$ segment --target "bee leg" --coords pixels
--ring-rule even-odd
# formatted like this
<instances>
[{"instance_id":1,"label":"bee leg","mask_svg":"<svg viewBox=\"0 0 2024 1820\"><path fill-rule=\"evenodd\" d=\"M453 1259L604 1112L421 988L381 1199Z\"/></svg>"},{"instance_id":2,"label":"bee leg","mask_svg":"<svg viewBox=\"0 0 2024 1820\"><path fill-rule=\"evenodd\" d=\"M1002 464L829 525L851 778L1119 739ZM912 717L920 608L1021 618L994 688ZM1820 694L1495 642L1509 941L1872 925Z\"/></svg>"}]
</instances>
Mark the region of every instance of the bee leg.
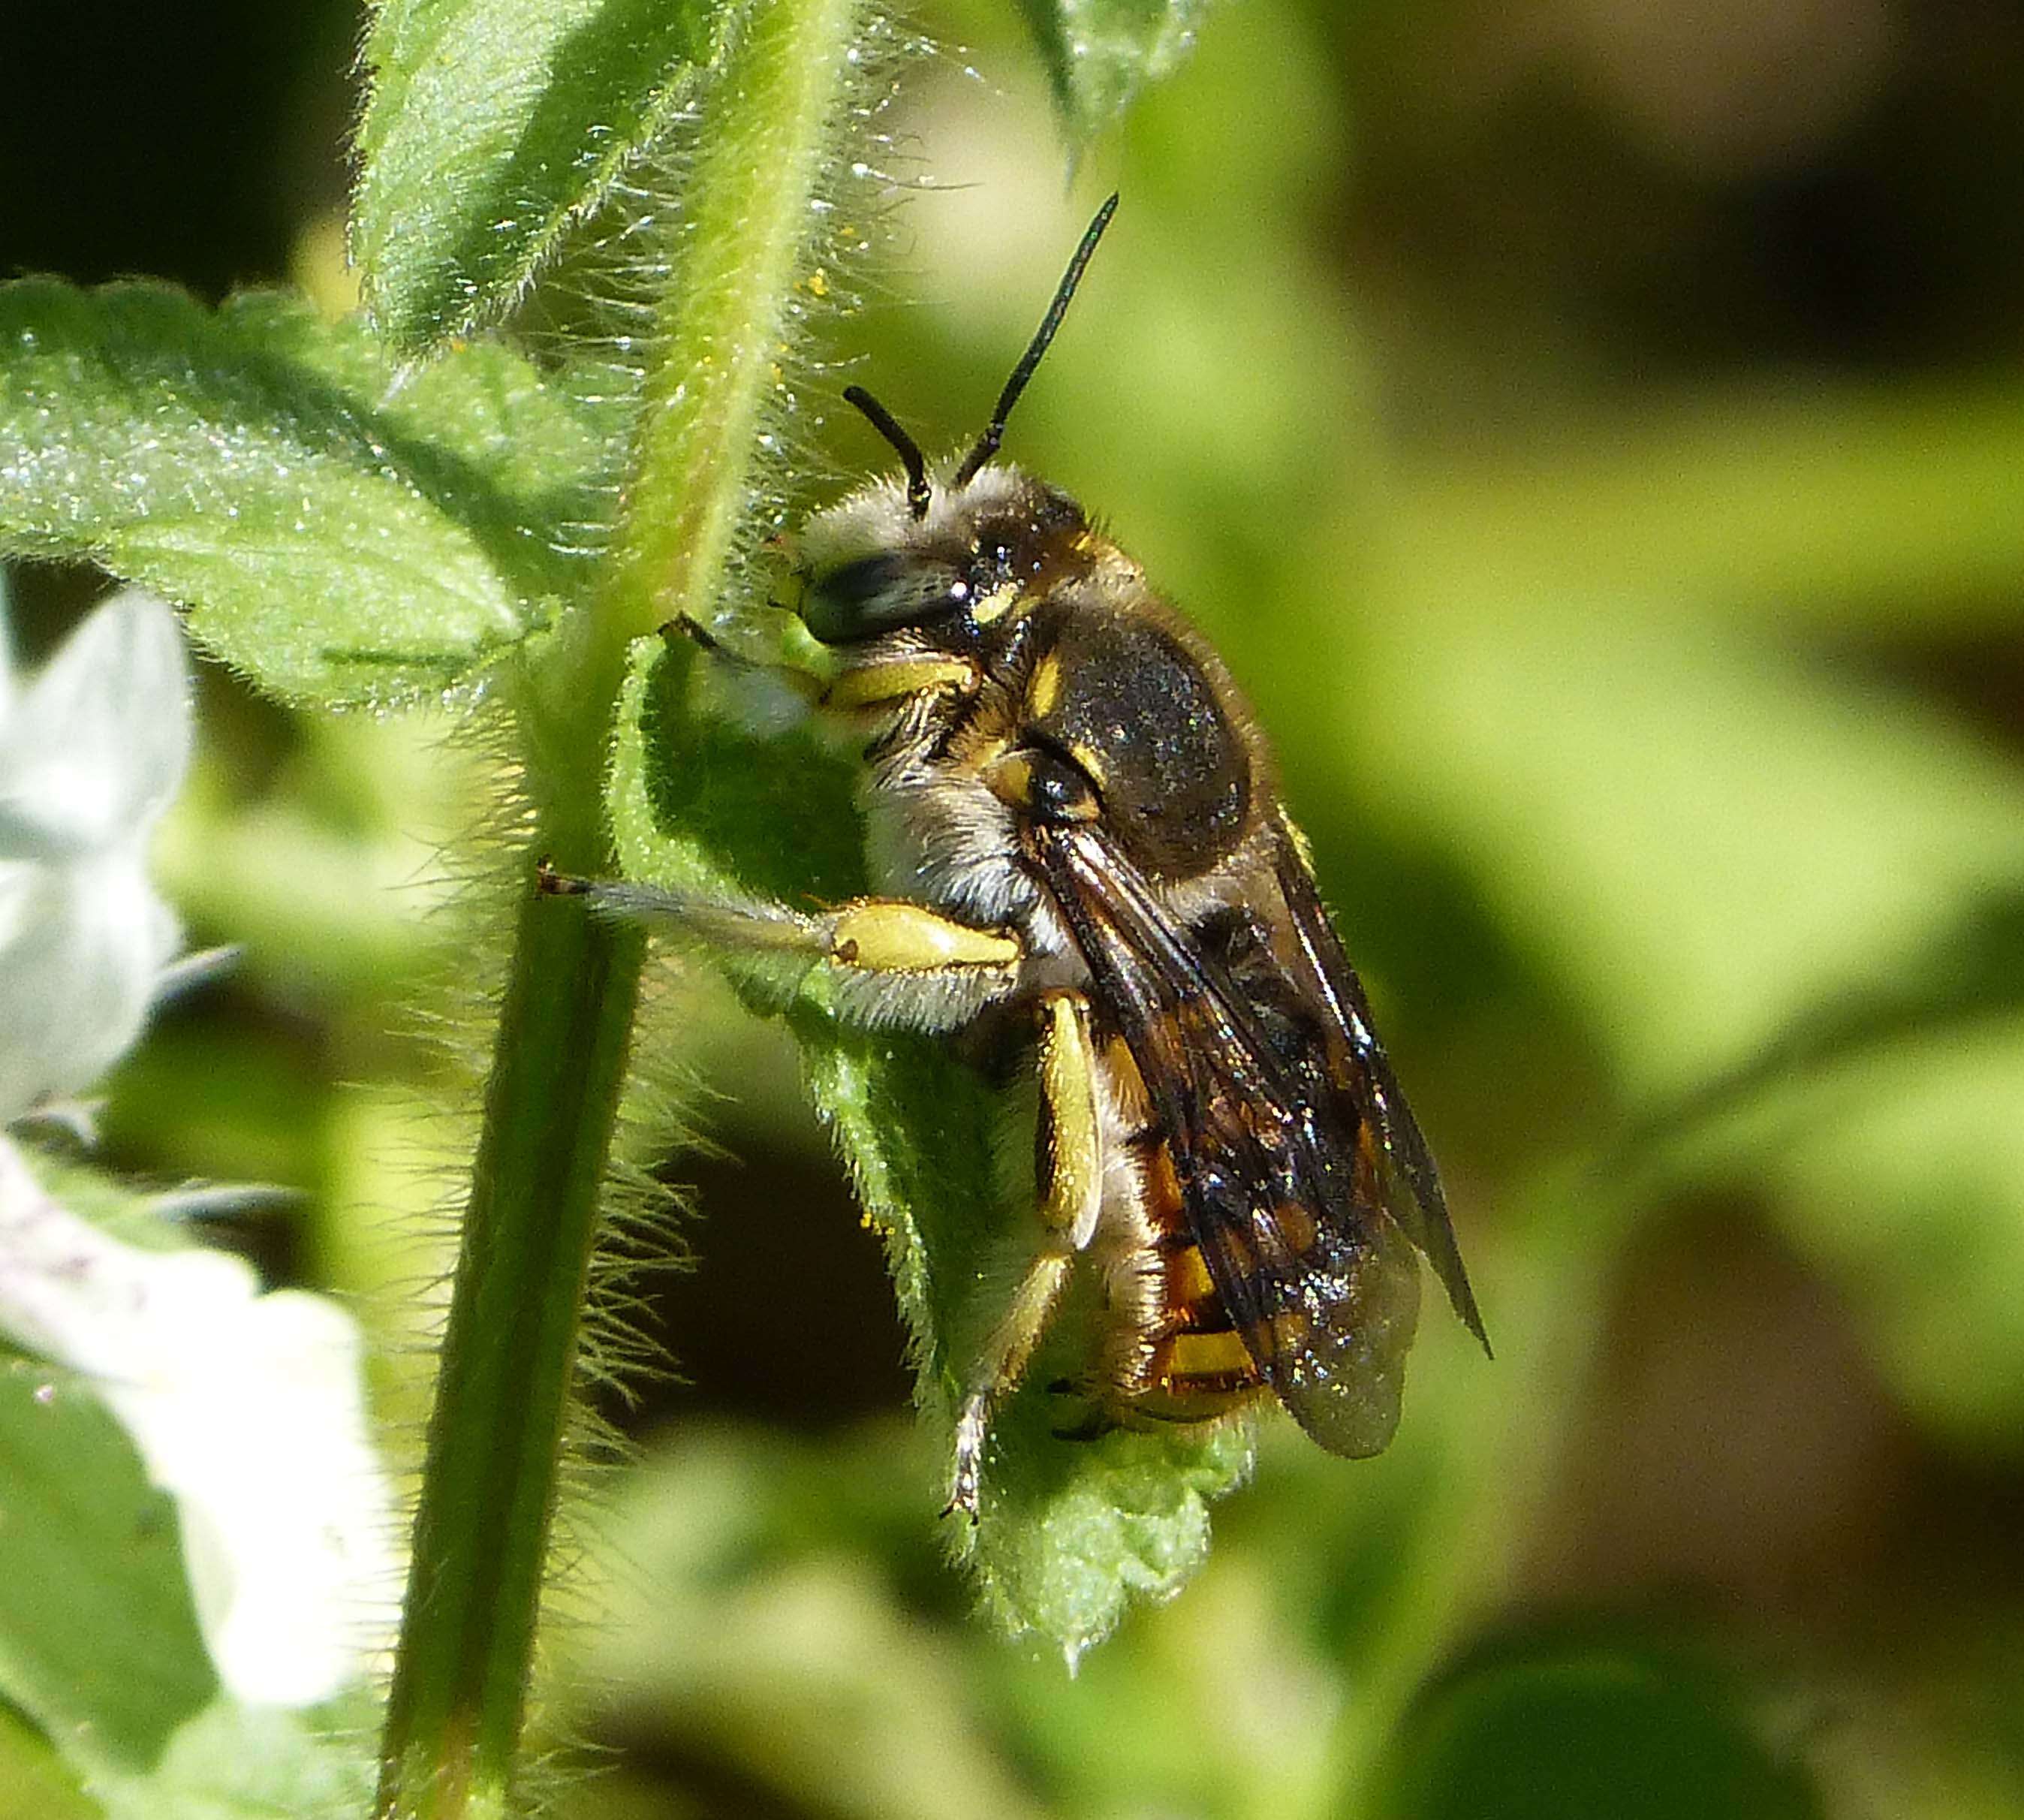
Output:
<instances>
[{"instance_id":1,"label":"bee leg","mask_svg":"<svg viewBox=\"0 0 2024 1820\"><path fill-rule=\"evenodd\" d=\"M785 1004L806 983L813 967L827 970L834 1012L852 1023L875 1028L899 1026L930 1033L957 1029L1015 987L1024 956L1023 943L1009 931L977 929L905 899L859 899L827 913L808 914L761 900L681 893L623 881L588 880L560 875L543 861L537 881L544 894L587 897L604 912L668 927L737 966L741 978L771 990Z\"/></svg>"},{"instance_id":2,"label":"bee leg","mask_svg":"<svg viewBox=\"0 0 2024 1820\"><path fill-rule=\"evenodd\" d=\"M1039 1110L1036 1135L1036 1169L1042 1240L975 1365L958 1418L952 1489L944 1514L960 1511L974 1522L979 1515L983 1461L992 1408L1021 1378L1064 1286L1076 1255L1087 1246L1096 1227L1103 1194L1104 1152L1098 1091L1098 1062L1090 1029L1088 1003L1080 992L1050 991L1037 1001Z\"/></svg>"}]
</instances>

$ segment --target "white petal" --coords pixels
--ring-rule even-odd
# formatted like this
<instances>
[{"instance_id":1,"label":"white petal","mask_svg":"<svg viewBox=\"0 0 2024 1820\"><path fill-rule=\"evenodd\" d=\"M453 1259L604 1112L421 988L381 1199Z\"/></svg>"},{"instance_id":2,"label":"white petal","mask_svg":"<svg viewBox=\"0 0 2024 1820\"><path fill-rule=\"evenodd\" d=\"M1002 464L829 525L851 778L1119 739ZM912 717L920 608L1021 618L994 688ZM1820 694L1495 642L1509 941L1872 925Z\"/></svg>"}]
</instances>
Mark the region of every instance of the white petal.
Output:
<instances>
[{"instance_id":1,"label":"white petal","mask_svg":"<svg viewBox=\"0 0 2024 1820\"><path fill-rule=\"evenodd\" d=\"M144 865L151 827L181 782L190 748L189 677L181 633L171 611L154 596L130 589L110 598L87 618L28 688L0 691L0 1123L17 1116L42 1095L74 1092L92 1083L138 1037L160 970L181 942L174 919L149 886Z\"/></svg>"},{"instance_id":2,"label":"white petal","mask_svg":"<svg viewBox=\"0 0 2024 1820\"><path fill-rule=\"evenodd\" d=\"M136 1039L145 1019L161 970L182 944L176 919L150 886L138 847L57 864L0 858L0 1121L13 1117L42 1096L75 1092L96 1080Z\"/></svg>"},{"instance_id":3,"label":"white petal","mask_svg":"<svg viewBox=\"0 0 2024 1820\"><path fill-rule=\"evenodd\" d=\"M0 728L0 840L24 855L35 836L57 852L83 852L142 839L179 787L190 750L189 673L181 631L171 610L153 596L131 588L110 596L82 622L27 688L7 702Z\"/></svg>"},{"instance_id":4,"label":"white petal","mask_svg":"<svg viewBox=\"0 0 2024 1820\"><path fill-rule=\"evenodd\" d=\"M236 1698L253 1704L301 1705L329 1697L368 1671L390 1642L398 1608L399 1577L391 1488L371 1444L361 1395L358 1336L350 1319L326 1299L293 1291L262 1295L244 1262L211 1250L151 1252L123 1244L69 1213L40 1188L13 1147L0 1139L0 1332L88 1378L133 1440L152 1480L176 1498L198 1620L222 1682Z\"/></svg>"}]
</instances>

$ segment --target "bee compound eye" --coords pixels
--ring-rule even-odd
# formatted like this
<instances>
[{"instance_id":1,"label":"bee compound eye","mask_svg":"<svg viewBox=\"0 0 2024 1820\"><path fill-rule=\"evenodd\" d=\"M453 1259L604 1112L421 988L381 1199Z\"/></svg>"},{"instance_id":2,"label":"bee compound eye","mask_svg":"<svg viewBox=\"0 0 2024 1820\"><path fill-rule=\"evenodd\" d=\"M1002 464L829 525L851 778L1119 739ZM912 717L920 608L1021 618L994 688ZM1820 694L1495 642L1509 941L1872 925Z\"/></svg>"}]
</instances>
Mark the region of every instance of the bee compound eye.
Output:
<instances>
[{"instance_id":1,"label":"bee compound eye","mask_svg":"<svg viewBox=\"0 0 2024 1820\"><path fill-rule=\"evenodd\" d=\"M860 640L900 626L926 622L955 610L968 597L966 585L944 564L903 551L884 551L856 559L808 578L798 611L812 634L824 644L843 644Z\"/></svg>"}]
</instances>

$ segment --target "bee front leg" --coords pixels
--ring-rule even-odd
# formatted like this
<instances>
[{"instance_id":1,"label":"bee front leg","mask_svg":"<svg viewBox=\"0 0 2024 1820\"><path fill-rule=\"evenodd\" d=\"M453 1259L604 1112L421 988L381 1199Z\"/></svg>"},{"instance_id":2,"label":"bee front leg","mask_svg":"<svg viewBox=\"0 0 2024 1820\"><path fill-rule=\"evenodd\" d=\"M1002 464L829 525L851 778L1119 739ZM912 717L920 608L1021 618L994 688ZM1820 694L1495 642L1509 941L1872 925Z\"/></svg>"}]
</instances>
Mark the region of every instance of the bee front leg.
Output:
<instances>
[{"instance_id":1,"label":"bee front leg","mask_svg":"<svg viewBox=\"0 0 2024 1820\"><path fill-rule=\"evenodd\" d=\"M855 1024L871 1028L900 1026L934 1033L959 1029L1016 986L1025 950L1018 936L1009 931L974 928L909 900L864 897L826 912L808 914L762 900L684 893L623 881L589 880L559 875L544 861L537 875L540 890L550 895L585 897L603 912L665 927L736 967L742 978L776 994L783 1004L805 985L812 967L824 969L834 1013Z\"/></svg>"},{"instance_id":2,"label":"bee front leg","mask_svg":"<svg viewBox=\"0 0 2024 1820\"><path fill-rule=\"evenodd\" d=\"M1061 990L1044 994L1035 1007L1040 1026L1036 1069L1040 1090L1036 1139L1036 1168L1041 1242L1021 1275L1008 1304L973 1367L957 1422L952 1485L944 1514L960 1511L974 1522L979 1517L983 1464L992 1409L1021 1379L1062 1292L1076 1254L1087 1248L1095 1231L1102 1200L1104 1155L1096 1049L1091 1033L1088 1001L1079 992Z\"/></svg>"}]
</instances>

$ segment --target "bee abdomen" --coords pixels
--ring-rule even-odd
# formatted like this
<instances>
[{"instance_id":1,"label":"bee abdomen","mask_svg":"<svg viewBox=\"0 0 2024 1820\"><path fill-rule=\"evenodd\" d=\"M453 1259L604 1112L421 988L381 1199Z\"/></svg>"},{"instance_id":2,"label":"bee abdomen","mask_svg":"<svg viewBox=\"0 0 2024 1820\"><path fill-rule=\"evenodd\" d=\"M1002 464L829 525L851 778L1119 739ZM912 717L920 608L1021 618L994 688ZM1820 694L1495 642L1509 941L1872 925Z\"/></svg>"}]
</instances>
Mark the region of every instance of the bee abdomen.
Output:
<instances>
[{"instance_id":1,"label":"bee abdomen","mask_svg":"<svg viewBox=\"0 0 2024 1820\"><path fill-rule=\"evenodd\" d=\"M1220 1415L1262 1387L1263 1378L1211 1275L1207 1260L1186 1224L1183 1198L1170 1150L1157 1131L1145 1143L1146 1208L1157 1271L1159 1304L1141 1412L1171 1421L1207 1420Z\"/></svg>"}]
</instances>

